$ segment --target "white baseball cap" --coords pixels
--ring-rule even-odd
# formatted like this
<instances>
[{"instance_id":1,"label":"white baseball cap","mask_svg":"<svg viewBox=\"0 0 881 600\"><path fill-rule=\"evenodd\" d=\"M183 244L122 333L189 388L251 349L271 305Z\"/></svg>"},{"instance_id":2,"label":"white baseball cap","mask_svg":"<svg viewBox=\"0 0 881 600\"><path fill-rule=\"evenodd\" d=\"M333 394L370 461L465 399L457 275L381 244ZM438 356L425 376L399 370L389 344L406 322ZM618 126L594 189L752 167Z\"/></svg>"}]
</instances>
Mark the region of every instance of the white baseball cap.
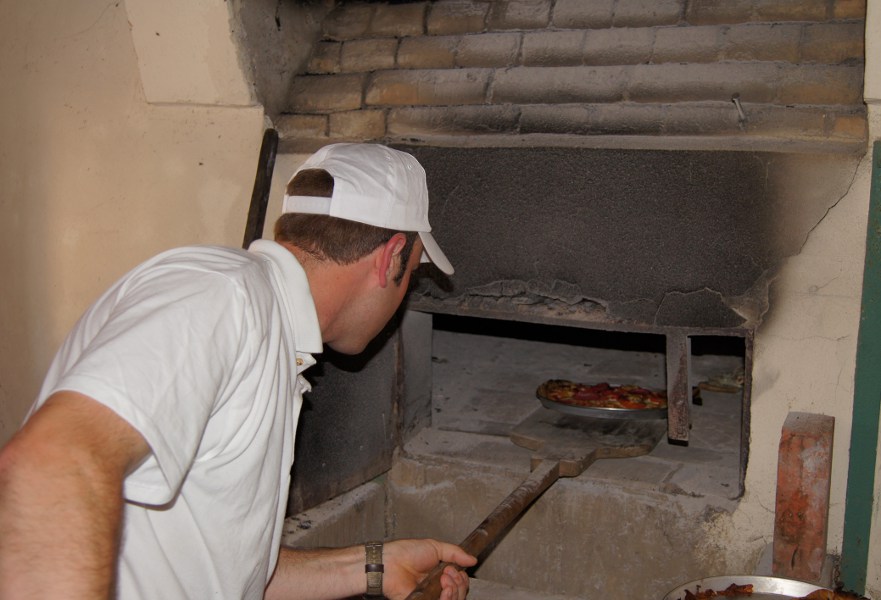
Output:
<instances>
[{"instance_id":1,"label":"white baseball cap","mask_svg":"<svg viewBox=\"0 0 881 600\"><path fill-rule=\"evenodd\" d=\"M295 196L284 194L283 213L322 214L403 232L418 232L425 248L420 262L432 262L443 272L450 275L454 272L453 267L432 236L428 216L429 201L425 170L412 155L379 144L363 143L338 143L323 147L306 160L293 175L307 169L324 169L334 178L332 197Z\"/></svg>"}]
</instances>

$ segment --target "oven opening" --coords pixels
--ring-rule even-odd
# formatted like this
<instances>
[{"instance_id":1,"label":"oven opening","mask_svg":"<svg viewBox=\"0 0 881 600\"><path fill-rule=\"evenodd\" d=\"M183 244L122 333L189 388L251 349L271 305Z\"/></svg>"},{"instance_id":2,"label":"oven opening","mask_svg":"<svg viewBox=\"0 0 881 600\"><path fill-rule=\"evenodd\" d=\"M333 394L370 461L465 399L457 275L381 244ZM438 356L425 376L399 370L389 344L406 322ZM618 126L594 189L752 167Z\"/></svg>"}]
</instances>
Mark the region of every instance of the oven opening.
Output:
<instances>
[{"instance_id":1,"label":"oven opening","mask_svg":"<svg viewBox=\"0 0 881 600\"><path fill-rule=\"evenodd\" d=\"M541 406L535 391L546 380L563 379L586 384L635 385L655 390L666 389L665 335L620 332L435 314L432 345L432 429L507 437L513 428ZM696 495L712 494L730 498L740 497L745 460L744 403L745 341L740 337L714 336L692 336L690 363L691 400L689 440L686 446L664 440L642 461L653 468L629 474L617 461L596 462L585 476L603 472L613 480L619 476L657 483L663 491Z\"/></svg>"}]
</instances>

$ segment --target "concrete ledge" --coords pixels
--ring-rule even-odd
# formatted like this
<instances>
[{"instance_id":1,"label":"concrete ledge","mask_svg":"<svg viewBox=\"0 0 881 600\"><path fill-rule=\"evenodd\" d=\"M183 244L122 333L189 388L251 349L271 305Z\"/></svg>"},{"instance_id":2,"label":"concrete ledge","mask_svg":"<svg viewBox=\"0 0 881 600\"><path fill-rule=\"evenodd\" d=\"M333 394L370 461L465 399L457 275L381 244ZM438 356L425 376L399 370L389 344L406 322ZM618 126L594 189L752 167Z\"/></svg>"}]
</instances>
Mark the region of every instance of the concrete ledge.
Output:
<instances>
[{"instance_id":1,"label":"concrete ledge","mask_svg":"<svg viewBox=\"0 0 881 600\"><path fill-rule=\"evenodd\" d=\"M538 593L534 590L513 587L505 584L483 579L475 579L471 579L468 599L474 600L583 600L583 598L564 595L545 593Z\"/></svg>"},{"instance_id":2,"label":"concrete ledge","mask_svg":"<svg viewBox=\"0 0 881 600\"><path fill-rule=\"evenodd\" d=\"M607 597L652 598L682 582L722 572L747 571L752 565L733 564L727 548L716 547L710 526L717 514L730 512L735 502L659 491L659 482L616 481L594 476L592 467L579 477L559 480L524 513L476 570L475 578L502 582L540 594L555 593L584 598ZM463 540L528 474L529 452L500 437L425 430L409 443L387 476L393 511L394 537L428 535L455 542ZM609 470L627 472L638 478L641 472L624 469L623 464L637 459L607 460ZM694 524L706 523L706 530Z\"/></svg>"},{"instance_id":3,"label":"concrete ledge","mask_svg":"<svg viewBox=\"0 0 881 600\"><path fill-rule=\"evenodd\" d=\"M351 491L341 495L314 508L287 518L283 526L281 545L299 548L340 547L358 544L370 539L385 539L386 535L385 509L386 505L385 491L383 485L377 482L369 482Z\"/></svg>"}]
</instances>

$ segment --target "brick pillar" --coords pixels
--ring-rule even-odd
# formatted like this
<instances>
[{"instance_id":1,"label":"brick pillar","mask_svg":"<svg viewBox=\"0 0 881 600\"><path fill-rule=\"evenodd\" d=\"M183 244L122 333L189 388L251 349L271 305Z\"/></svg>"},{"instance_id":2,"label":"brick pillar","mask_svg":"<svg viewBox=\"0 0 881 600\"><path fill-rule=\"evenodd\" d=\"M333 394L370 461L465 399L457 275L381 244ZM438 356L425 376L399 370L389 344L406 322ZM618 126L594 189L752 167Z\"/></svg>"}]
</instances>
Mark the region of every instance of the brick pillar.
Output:
<instances>
[{"instance_id":1,"label":"brick pillar","mask_svg":"<svg viewBox=\"0 0 881 600\"><path fill-rule=\"evenodd\" d=\"M779 447L772 571L774 575L814 582L820 581L826 553L834 418L823 415L793 412L789 414L783 426Z\"/></svg>"}]
</instances>

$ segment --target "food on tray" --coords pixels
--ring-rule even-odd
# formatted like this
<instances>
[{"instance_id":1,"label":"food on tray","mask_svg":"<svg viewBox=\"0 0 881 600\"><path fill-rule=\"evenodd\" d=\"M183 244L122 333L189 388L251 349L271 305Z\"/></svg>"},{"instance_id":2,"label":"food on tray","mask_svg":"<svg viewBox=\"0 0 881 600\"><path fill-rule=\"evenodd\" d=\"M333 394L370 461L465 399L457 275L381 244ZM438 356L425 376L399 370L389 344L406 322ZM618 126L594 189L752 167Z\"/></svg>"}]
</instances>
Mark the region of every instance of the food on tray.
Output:
<instances>
[{"instance_id":1,"label":"food on tray","mask_svg":"<svg viewBox=\"0 0 881 600\"><path fill-rule=\"evenodd\" d=\"M739 585L733 583L723 590L717 591L710 589L698 590L694 593L687 589L685 591L684 600L705 600L710 598L730 596L751 595L753 592L753 585L749 584Z\"/></svg>"},{"instance_id":2,"label":"food on tray","mask_svg":"<svg viewBox=\"0 0 881 600\"><path fill-rule=\"evenodd\" d=\"M710 588L701 589L701 586L696 586L695 593L686 588L684 596L678 600L705 600L716 597L735 596L749 596L753 594L754 588L753 584L732 584L720 591L716 591ZM779 596L782 597L793 598L793 600L865 600L864 597L851 593L845 592L838 590L818 589L806 595L796 599L791 596Z\"/></svg>"},{"instance_id":3,"label":"food on tray","mask_svg":"<svg viewBox=\"0 0 881 600\"><path fill-rule=\"evenodd\" d=\"M667 407L666 393L652 390L634 385L611 386L607 383L599 383L591 385L558 379L545 381L538 389L537 393L540 397L550 401L577 407L615 409L643 410L648 409L663 409Z\"/></svg>"},{"instance_id":4,"label":"food on tray","mask_svg":"<svg viewBox=\"0 0 881 600\"><path fill-rule=\"evenodd\" d=\"M742 389L744 381L744 370L740 368L731 373L720 374L698 384L699 388L707 391L729 393L736 393Z\"/></svg>"}]
</instances>

